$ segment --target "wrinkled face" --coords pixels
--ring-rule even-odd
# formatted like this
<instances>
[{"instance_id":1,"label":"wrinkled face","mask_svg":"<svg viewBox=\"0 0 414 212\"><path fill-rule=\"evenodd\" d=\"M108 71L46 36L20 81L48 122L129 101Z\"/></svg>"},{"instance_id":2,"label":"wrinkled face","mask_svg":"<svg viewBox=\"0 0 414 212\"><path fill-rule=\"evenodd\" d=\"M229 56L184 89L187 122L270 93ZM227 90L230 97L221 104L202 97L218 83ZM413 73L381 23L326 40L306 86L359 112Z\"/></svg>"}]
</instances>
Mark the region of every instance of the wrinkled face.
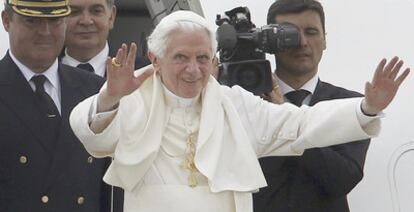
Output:
<instances>
[{"instance_id":1,"label":"wrinkled face","mask_svg":"<svg viewBox=\"0 0 414 212\"><path fill-rule=\"evenodd\" d=\"M39 18L22 16L16 13L15 12L11 18L4 10L2 13L3 26L9 35L10 49L17 59L32 70L39 73L44 71L52 65L63 47L65 36L65 30L66 26L65 22L65 18Z\"/></svg>"},{"instance_id":2,"label":"wrinkled face","mask_svg":"<svg viewBox=\"0 0 414 212\"><path fill-rule=\"evenodd\" d=\"M281 71L296 76L302 76L307 75L311 78L317 71L319 62L326 47L325 36L324 34L320 17L318 13L312 10L305 10L304 12L298 13L285 14L276 16L276 23L283 23L287 22L296 25L300 30L301 40L301 44L299 48L292 49L276 54L277 72Z\"/></svg>"},{"instance_id":3,"label":"wrinkled face","mask_svg":"<svg viewBox=\"0 0 414 212\"><path fill-rule=\"evenodd\" d=\"M186 98L191 98L196 96L201 93L202 89L206 86L213 67L213 57L210 39L206 31L200 30L201 31L185 32L176 30L172 32L169 37L166 52L163 58L158 58L150 52L149 56L153 64L155 69L160 75L163 83L169 90L178 96Z\"/></svg>"},{"instance_id":4,"label":"wrinkled face","mask_svg":"<svg viewBox=\"0 0 414 212\"><path fill-rule=\"evenodd\" d=\"M109 8L105 0L70 0L69 3L72 10L71 15L67 19L66 46L81 49L90 49L91 48L99 51L104 48L109 32L113 27L116 14L116 7Z\"/></svg>"}]
</instances>

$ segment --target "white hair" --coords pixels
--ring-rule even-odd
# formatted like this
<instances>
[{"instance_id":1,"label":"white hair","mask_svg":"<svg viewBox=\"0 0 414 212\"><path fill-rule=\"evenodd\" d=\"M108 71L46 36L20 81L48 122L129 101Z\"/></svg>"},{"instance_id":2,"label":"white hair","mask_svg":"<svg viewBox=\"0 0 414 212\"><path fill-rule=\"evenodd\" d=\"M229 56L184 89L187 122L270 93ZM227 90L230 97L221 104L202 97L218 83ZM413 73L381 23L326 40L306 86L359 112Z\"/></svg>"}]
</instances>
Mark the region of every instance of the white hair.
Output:
<instances>
[{"instance_id":1,"label":"white hair","mask_svg":"<svg viewBox=\"0 0 414 212\"><path fill-rule=\"evenodd\" d=\"M216 53L217 43L215 33L212 28L208 23L206 19L195 13L191 11L178 10L174 12L167 16L163 18L160 22L155 28L151 34L148 38L148 49L156 56L162 58L165 56L166 50L169 43L169 38L171 33L176 30L180 30L186 32L202 31L203 30L206 32L210 39L211 43L211 50L213 55Z\"/></svg>"}]
</instances>

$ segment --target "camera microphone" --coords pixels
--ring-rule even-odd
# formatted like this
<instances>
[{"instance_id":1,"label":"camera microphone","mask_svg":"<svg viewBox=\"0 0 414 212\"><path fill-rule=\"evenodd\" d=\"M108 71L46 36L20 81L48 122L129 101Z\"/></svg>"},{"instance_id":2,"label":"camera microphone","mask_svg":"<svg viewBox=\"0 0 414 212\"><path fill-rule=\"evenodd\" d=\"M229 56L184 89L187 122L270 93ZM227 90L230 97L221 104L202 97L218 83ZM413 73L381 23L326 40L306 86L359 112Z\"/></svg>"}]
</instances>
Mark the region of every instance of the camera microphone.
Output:
<instances>
[{"instance_id":1,"label":"camera microphone","mask_svg":"<svg viewBox=\"0 0 414 212\"><path fill-rule=\"evenodd\" d=\"M219 49L227 50L231 50L236 46L237 42L237 33L235 29L232 25L226 23L219 26L216 33L217 37L217 40Z\"/></svg>"}]
</instances>

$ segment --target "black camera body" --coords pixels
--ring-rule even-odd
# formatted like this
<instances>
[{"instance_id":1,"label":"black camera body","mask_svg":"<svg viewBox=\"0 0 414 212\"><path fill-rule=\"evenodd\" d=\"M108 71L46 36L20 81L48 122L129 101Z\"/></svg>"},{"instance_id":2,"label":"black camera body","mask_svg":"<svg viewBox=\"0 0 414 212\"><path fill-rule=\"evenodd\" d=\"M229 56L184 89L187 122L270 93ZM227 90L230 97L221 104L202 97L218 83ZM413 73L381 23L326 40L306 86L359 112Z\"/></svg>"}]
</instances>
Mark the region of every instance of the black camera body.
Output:
<instances>
[{"instance_id":1,"label":"black camera body","mask_svg":"<svg viewBox=\"0 0 414 212\"><path fill-rule=\"evenodd\" d=\"M285 50L289 48L294 48L300 46L300 36L298 28L295 25L287 23L266 25L256 29L255 26L250 20L250 13L247 7L238 7L225 12L225 16L217 15L216 24L219 26L216 33L217 34L218 48L220 55L220 64L219 68L218 81L222 84L230 86L239 85L245 89L257 95L270 92L272 89L272 75L269 61L265 59L265 53L274 54Z\"/></svg>"}]
</instances>

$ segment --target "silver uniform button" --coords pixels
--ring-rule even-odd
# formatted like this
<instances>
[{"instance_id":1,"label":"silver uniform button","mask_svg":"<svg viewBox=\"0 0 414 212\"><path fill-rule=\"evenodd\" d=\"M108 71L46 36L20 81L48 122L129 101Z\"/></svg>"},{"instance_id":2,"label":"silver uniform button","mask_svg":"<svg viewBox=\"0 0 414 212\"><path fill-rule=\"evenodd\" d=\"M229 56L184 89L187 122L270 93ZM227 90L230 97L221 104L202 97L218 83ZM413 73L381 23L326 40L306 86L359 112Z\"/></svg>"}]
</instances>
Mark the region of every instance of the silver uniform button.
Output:
<instances>
[{"instance_id":1,"label":"silver uniform button","mask_svg":"<svg viewBox=\"0 0 414 212\"><path fill-rule=\"evenodd\" d=\"M41 197L41 202L45 204L47 204L49 201L49 197L46 195L45 195Z\"/></svg>"},{"instance_id":2,"label":"silver uniform button","mask_svg":"<svg viewBox=\"0 0 414 212\"><path fill-rule=\"evenodd\" d=\"M26 164L28 161L27 157L25 156L20 156L19 160L21 164Z\"/></svg>"},{"instance_id":3,"label":"silver uniform button","mask_svg":"<svg viewBox=\"0 0 414 212\"><path fill-rule=\"evenodd\" d=\"M85 200L85 198L81 196L79 198L78 196L77 203L80 205L84 204Z\"/></svg>"},{"instance_id":4,"label":"silver uniform button","mask_svg":"<svg viewBox=\"0 0 414 212\"><path fill-rule=\"evenodd\" d=\"M87 160L88 163L92 163L93 161L93 157L91 156L89 156Z\"/></svg>"}]
</instances>

